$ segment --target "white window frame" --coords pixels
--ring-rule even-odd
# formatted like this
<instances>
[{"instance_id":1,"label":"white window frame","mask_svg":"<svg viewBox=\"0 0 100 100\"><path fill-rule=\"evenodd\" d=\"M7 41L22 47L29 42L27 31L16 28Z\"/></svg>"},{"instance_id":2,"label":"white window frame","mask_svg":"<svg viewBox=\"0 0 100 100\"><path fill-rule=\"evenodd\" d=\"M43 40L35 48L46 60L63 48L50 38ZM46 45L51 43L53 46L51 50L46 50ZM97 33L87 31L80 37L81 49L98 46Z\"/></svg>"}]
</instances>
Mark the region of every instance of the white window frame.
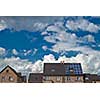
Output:
<instances>
[{"instance_id":1,"label":"white window frame","mask_svg":"<svg viewBox=\"0 0 100 100\"><path fill-rule=\"evenodd\" d=\"M59 77L58 75L56 78L57 81L60 81L61 79L60 75Z\"/></svg>"},{"instance_id":2,"label":"white window frame","mask_svg":"<svg viewBox=\"0 0 100 100\"><path fill-rule=\"evenodd\" d=\"M81 81L81 77L79 76L77 76L77 81Z\"/></svg>"}]
</instances>

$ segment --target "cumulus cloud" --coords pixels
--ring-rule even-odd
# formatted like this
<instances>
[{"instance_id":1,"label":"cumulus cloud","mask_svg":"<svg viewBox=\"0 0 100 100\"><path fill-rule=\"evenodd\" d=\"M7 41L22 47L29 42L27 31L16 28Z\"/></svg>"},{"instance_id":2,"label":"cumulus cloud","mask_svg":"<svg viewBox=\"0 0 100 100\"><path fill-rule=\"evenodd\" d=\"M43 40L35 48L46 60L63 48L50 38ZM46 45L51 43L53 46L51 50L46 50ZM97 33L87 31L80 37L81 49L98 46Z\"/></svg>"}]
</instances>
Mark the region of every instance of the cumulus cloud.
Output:
<instances>
[{"instance_id":1,"label":"cumulus cloud","mask_svg":"<svg viewBox=\"0 0 100 100\"><path fill-rule=\"evenodd\" d=\"M49 16L51 17L47 16L14 16L16 17L12 16L2 16L1 15L0 20L4 20L6 22L7 28L16 30L17 31L23 30L32 31L40 31L44 30L45 27L49 24L51 24L55 22L55 20L59 19L58 20L64 19L62 18L64 17L51 16L53 17ZM0 23L0 27L3 28L1 24Z\"/></svg>"},{"instance_id":2,"label":"cumulus cloud","mask_svg":"<svg viewBox=\"0 0 100 100\"><path fill-rule=\"evenodd\" d=\"M88 20L83 19L80 19L76 20L67 20L66 25L67 28L71 30L76 31L79 29L84 30L82 31L87 31L96 33L100 30L99 26L95 25L95 24L88 21Z\"/></svg>"},{"instance_id":3,"label":"cumulus cloud","mask_svg":"<svg viewBox=\"0 0 100 100\"><path fill-rule=\"evenodd\" d=\"M6 49L1 47L0 48L0 55L4 55L6 53Z\"/></svg>"},{"instance_id":4,"label":"cumulus cloud","mask_svg":"<svg viewBox=\"0 0 100 100\"><path fill-rule=\"evenodd\" d=\"M40 34L42 35L47 35L49 33L45 31Z\"/></svg>"},{"instance_id":5,"label":"cumulus cloud","mask_svg":"<svg viewBox=\"0 0 100 100\"><path fill-rule=\"evenodd\" d=\"M45 29L47 27L48 23L43 23L37 22L33 24L33 27L35 31L41 31Z\"/></svg>"},{"instance_id":6,"label":"cumulus cloud","mask_svg":"<svg viewBox=\"0 0 100 100\"><path fill-rule=\"evenodd\" d=\"M42 45L42 48L45 52L48 48L48 47L44 45L43 47Z\"/></svg>"},{"instance_id":7,"label":"cumulus cloud","mask_svg":"<svg viewBox=\"0 0 100 100\"><path fill-rule=\"evenodd\" d=\"M16 49L12 49L12 52L14 55L18 55L18 51Z\"/></svg>"},{"instance_id":8,"label":"cumulus cloud","mask_svg":"<svg viewBox=\"0 0 100 100\"><path fill-rule=\"evenodd\" d=\"M53 54L48 54L50 55L45 55L43 59L43 62L51 62L55 61L55 58Z\"/></svg>"},{"instance_id":9,"label":"cumulus cloud","mask_svg":"<svg viewBox=\"0 0 100 100\"><path fill-rule=\"evenodd\" d=\"M24 54L25 56L29 55L32 51L33 50L28 50L24 52Z\"/></svg>"},{"instance_id":10,"label":"cumulus cloud","mask_svg":"<svg viewBox=\"0 0 100 100\"><path fill-rule=\"evenodd\" d=\"M89 34L90 35L86 35L82 38L80 39L87 42L95 42L94 36L93 36Z\"/></svg>"},{"instance_id":11,"label":"cumulus cloud","mask_svg":"<svg viewBox=\"0 0 100 100\"><path fill-rule=\"evenodd\" d=\"M41 67L40 64L38 64L40 65L36 64L40 62L38 60L37 62L33 64L32 62L27 59L22 59L19 57L15 57L7 58L7 57L3 59L0 59L0 67L1 65L0 70L1 70L7 65L9 65L17 71L20 72L22 72L22 74L26 74L30 72L36 72L34 73L38 72L39 74L39 72L44 71L40 68ZM39 66L39 67L38 67L38 66Z\"/></svg>"},{"instance_id":12,"label":"cumulus cloud","mask_svg":"<svg viewBox=\"0 0 100 100\"><path fill-rule=\"evenodd\" d=\"M63 32L53 34L49 36L45 36L44 39L49 42L54 43L54 45L49 49L55 52L59 53L67 51L79 51L83 53L85 53L91 50L92 52L92 49L90 47L86 46L80 46L80 43L84 43L87 42L85 43L91 42L95 42L95 40L93 36L91 35L87 35L83 37L77 37L76 34L72 33L67 33L69 32L61 31Z\"/></svg>"},{"instance_id":13,"label":"cumulus cloud","mask_svg":"<svg viewBox=\"0 0 100 100\"><path fill-rule=\"evenodd\" d=\"M45 32L51 31L49 32L53 31L51 32L57 32L55 33L50 34L48 33L49 35L44 36L44 40L48 41L46 42L54 43L54 45L52 45L52 48L48 49L55 52L60 53L68 51L78 51L83 53L87 53L86 52L91 50L92 52L92 49L90 47L86 46L81 46L82 42L84 44L91 43L95 43L95 39L93 35L89 34L82 37L78 37L75 33L72 33L66 32L66 30L60 28L61 26L60 27L54 24L55 25L48 26L47 29L48 31Z\"/></svg>"}]
</instances>

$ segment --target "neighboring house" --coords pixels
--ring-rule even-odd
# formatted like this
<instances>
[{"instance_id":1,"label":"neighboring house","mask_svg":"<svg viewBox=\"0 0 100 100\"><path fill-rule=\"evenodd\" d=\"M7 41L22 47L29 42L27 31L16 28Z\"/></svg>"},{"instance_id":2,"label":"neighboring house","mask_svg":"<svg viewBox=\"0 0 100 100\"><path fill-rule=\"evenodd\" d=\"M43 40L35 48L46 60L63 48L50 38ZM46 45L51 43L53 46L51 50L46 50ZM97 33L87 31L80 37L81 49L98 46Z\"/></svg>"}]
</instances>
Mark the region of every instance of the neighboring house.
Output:
<instances>
[{"instance_id":1,"label":"neighboring house","mask_svg":"<svg viewBox=\"0 0 100 100\"><path fill-rule=\"evenodd\" d=\"M3 83L18 83L23 82L23 76L22 78L21 73L17 73L12 67L8 66L6 66L0 73L0 82Z\"/></svg>"},{"instance_id":2,"label":"neighboring house","mask_svg":"<svg viewBox=\"0 0 100 100\"><path fill-rule=\"evenodd\" d=\"M100 83L100 76L96 74L84 74L84 83Z\"/></svg>"},{"instance_id":3,"label":"neighboring house","mask_svg":"<svg viewBox=\"0 0 100 100\"><path fill-rule=\"evenodd\" d=\"M64 63L65 70L66 70L65 83L78 83L76 82L80 83L84 81L83 78L83 74L82 67L80 63Z\"/></svg>"},{"instance_id":4,"label":"neighboring house","mask_svg":"<svg viewBox=\"0 0 100 100\"><path fill-rule=\"evenodd\" d=\"M44 63L44 71L43 82L46 83L64 83L65 81L64 76L65 78L65 66L64 68L63 64L59 63Z\"/></svg>"},{"instance_id":5,"label":"neighboring house","mask_svg":"<svg viewBox=\"0 0 100 100\"><path fill-rule=\"evenodd\" d=\"M27 80L26 76L21 76L21 83L27 83L27 81L26 78Z\"/></svg>"},{"instance_id":6,"label":"neighboring house","mask_svg":"<svg viewBox=\"0 0 100 100\"><path fill-rule=\"evenodd\" d=\"M30 73L29 75L28 82L31 83L42 83L43 79L43 73Z\"/></svg>"},{"instance_id":7,"label":"neighboring house","mask_svg":"<svg viewBox=\"0 0 100 100\"><path fill-rule=\"evenodd\" d=\"M82 82L83 82L83 75L82 68L80 63L44 63L44 73L43 82L47 83L51 82L49 83L74 83L79 82L77 83Z\"/></svg>"}]
</instances>

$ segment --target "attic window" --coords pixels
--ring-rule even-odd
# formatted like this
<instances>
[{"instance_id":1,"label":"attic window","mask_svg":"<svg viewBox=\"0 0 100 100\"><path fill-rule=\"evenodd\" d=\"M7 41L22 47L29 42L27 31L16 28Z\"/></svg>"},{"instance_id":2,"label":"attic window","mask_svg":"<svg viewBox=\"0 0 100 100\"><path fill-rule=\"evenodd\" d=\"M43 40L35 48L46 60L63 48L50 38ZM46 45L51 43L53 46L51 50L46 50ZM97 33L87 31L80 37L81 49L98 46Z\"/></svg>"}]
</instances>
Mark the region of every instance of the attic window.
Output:
<instances>
[{"instance_id":1,"label":"attic window","mask_svg":"<svg viewBox=\"0 0 100 100\"><path fill-rule=\"evenodd\" d=\"M9 71L10 70L6 70L7 74Z\"/></svg>"},{"instance_id":2,"label":"attic window","mask_svg":"<svg viewBox=\"0 0 100 100\"><path fill-rule=\"evenodd\" d=\"M74 71L74 69L72 68L70 68L70 72L73 73Z\"/></svg>"}]
</instances>

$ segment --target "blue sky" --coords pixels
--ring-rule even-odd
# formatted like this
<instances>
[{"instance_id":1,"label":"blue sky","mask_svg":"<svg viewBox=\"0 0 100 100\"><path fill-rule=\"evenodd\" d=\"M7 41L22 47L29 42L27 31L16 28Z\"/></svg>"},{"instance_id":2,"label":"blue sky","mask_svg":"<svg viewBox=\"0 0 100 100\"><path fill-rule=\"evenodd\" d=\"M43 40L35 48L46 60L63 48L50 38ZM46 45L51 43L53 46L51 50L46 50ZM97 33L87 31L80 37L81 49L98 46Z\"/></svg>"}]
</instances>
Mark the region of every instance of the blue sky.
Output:
<instances>
[{"instance_id":1,"label":"blue sky","mask_svg":"<svg viewBox=\"0 0 100 100\"><path fill-rule=\"evenodd\" d=\"M57 16L52 17L48 16L42 17L44 16L33 16L35 17L30 16L24 17L26 16L17 17L19 16L13 17L6 17L1 16L0 19L0 63L1 69L7 65L8 64L15 68L16 69L21 71L42 72L43 70L43 63L46 62L61 62L59 61L63 60L66 62L79 62L83 65L82 66L84 72L96 73L100 73L100 61L99 63L100 55L100 17L92 16L61 16L57 17Z\"/></svg>"}]
</instances>

